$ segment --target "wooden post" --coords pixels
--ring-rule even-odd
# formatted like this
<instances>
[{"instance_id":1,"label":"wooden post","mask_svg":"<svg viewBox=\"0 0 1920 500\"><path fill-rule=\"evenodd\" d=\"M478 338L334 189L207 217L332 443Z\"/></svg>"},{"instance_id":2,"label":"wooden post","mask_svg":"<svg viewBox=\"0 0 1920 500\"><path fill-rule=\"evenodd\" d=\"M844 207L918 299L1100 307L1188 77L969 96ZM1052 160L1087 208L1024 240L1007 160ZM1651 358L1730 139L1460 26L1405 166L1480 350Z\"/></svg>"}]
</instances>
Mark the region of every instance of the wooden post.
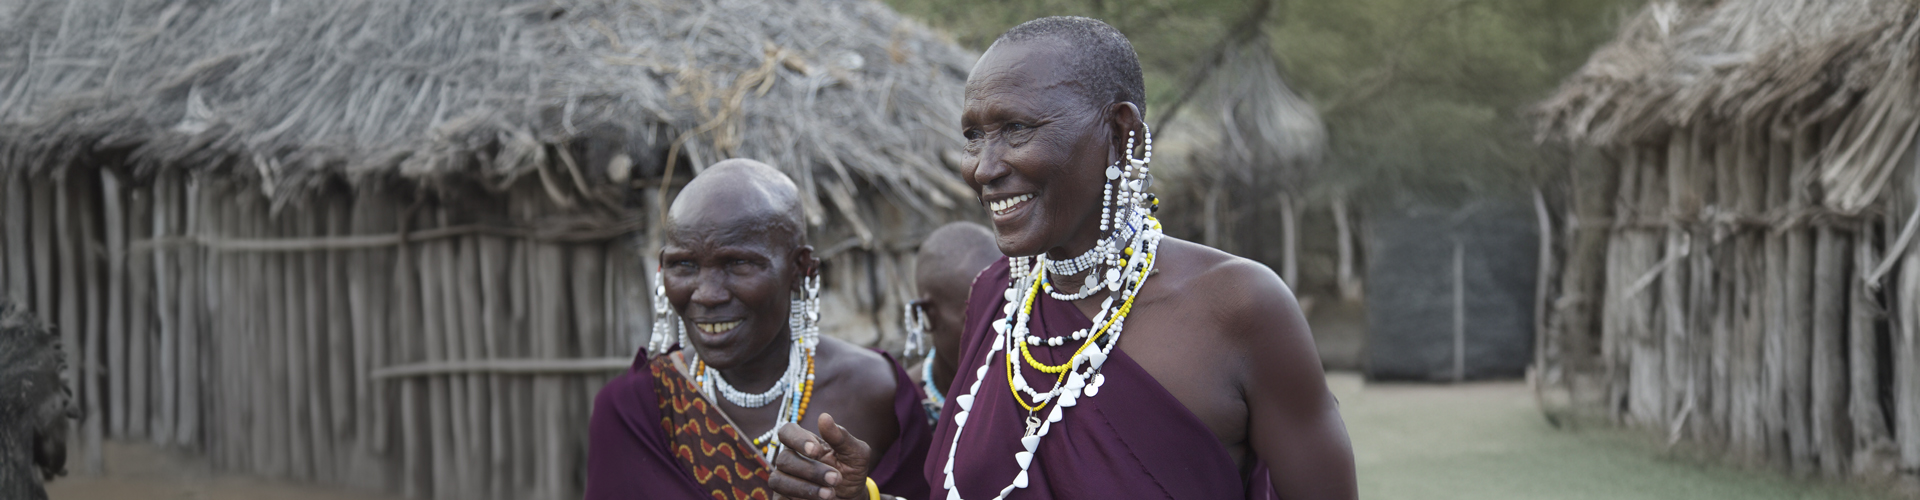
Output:
<instances>
[{"instance_id":1,"label":"wooden post","mask_svg":"<svg viewBox=\"0 0 1920 500\"><path fill-rule=\"evenodd\" d=\"M1660 426L1667 415L1663 349L1665 345L1659 320L1662 307L1656 299L1664 289L1653 289L1645 283L1646 276L1657 271L1661 264L1661 236L1657 229L1635 228L1628 226L1624 251L1626 263L1619 278L1622 283L1622 294L1631 295L1621 300L1624 319L1624 337L1628 387L1626 391L1630 421L1639 425ZM1670 220L1667 190L1669 183L1663 174L1670 165L1667 158L1655 150L1640 162L1635 218L1663 221ZM1639 289L1629 288L1639 284Z\"/></svg>"},{"instance_id":2,"label":"wooden post","mask_svg":"<svg viewBox=\"0 0 1920 500\"><path fill-rule=\"evenodd\" d=\"M106 402L111 435L116 438L128 436L128 389L131 379L128 374L125 301L126 231L124 193L117 174L110 168L99 169L101 207L104 226L102 239L106 247L106 314L103 332L107 349L107 360L102 372L108 398Z\"/></svg>"},{"instance_id":3,"label":"wooden post","mask_svg":"<svg viewBox=\"0 0 1920 500\"><path fill-rule=\"evenodd\" d=\"M564 314L567 302L567 274L552 271L566 269L565 247L560 244L540 242L535 244L535 285L537 317L542 319L534 332L535 358L554 359L565 356L566 333L571 331L568 314ZM540 375L536 382L536 406L541 412L539 441L543 446L537 456L544 469L542 475L543 497L554 500L565 498L570 469L566 461L567 430L576 424L566 419L564 390L566 386L564 377L556 375Z\"/></svg>"},{"instance_id":4,"label":"wooden post","mask_svg":"<svg viewBox=\"0 0 1920 500\"><path fill-rule=\"evenodd\" d=\"M214 319L208 315L208 288L215 282L211 279L216 269L206 262L211 259L212 252L197 246L186 246L174 254L179 263L178 296L179 313L175 317L180 326L176 327L178 362L176 380L178 388L174 438L175 445L191 446L202 441L202 408L211 408L202 402L202 386L211 379L204 376L211 364L206 362L212 340L209 329ZM207 189L202 174L194 174L186 180L184 195L176 205L182 210L184 234L202 236L212 232L205 218L217 218L231 224L235 219L222 211L208 209L216 205L215 195ZM232 275L238 267L229 267L222 271ZM224 278L226 283L238 284L236 278ZM222 396L231 397L242 393L237 391ZM227 288L224 293L235 293L235 288ZM218 203L220 207L230 207L224 203ZM227 261L238 264L228 257Z\"/></svg>"},{"instance_id":5,"label":"wooden post","mask_svg":"<svg viewBox=\"0 0 1920 500\"><path fill-rule=\"evenodd\" d=\"M1907 319L1895 322L1897 331L1893 340L1894 387L1893 394L1894 416L1892 434L1896 440L1900 469L1908 471L1920 469L1920 321L1913 321L1920 315L1920 280L1920 248L1910 247L1903 251L1905 262L1901 266L1899 287L1896 293L1899 317Z\"/></svg>"},{"instance_id":6,"label":"wooden post","mask_svg":"<svg viewBox=\"0 0 1920 500\"><path fill-rule=\"evenodd\" d=\"M159 350L149 343L154 334L151 305L152 301L152 262L146 255L129 251L123 252L127 289L127 307L128 365L122 368L128 372L129 427L128 438L146 438L150 429L158 436L159 432L159 416L150 403L157 391L152 390L158 381L157 364ZM128 237L141 237L151 233L151 218L143 216L154 212L151 187L131 189L127 195L126 225ZM142 252L150 252L154 249L150 246Z\"/></svg>"},{"instance_id":7,"label":"wooden post","mask_svg":"<svg viewBox=\"0 0 1920 500\"><path fill-rule=\"evenodd\" d=\"M1894 473L1893 444L1880 402L1881 389L1880 376L1880 323L1886 308L1863 282L1849 280L1847 288L1850 300L1849 313L1847 365L1849 372L1848 412L1853 432L1852 474L1864 477L1886 477ZM1854 235L1855 262L1862 266L1880 262L1882 257L1874 244L1873 234L1876 224L1869 220L1862 220Z\"/></svg>"},{"instance_id":8,"label":"wooden post","mask_svg":"<svg viewBox=\"0 0 1920 500\"><path fill-rule=\"evenodd\" d=\"M1888 249L1888 258L1903 258L1898 286L1891 295L1899 321L1893 321L1891 361L1893 365L1893 417L1891 433L1895 441L1900 469L1911 475L1913 470L1920 469L1920 245L1905 248ZM1920 174L1911 175L1911 202L1920 205Z\"/></svg>"},{"instance_id":9,"label":"wooden post","mask_svg":"<svg viewBox=\"0 0 1920 500\"><path fill-rule=\"evenodd\" d=\"M506 286L508 267L508 241L498 237L480 236L475 239L475 248L479 296L482 302L475 314L481 319L482 348L479 356L488 359L498 359L507 356L501 339L509 330L512 306ZM512 481L514 460L521 457L513 453L514 448L509 429L515 425L507 421L513 410L508 385L509 381L498 375L487 375L485 379L485 392L490 403L487 407L487 446L491 453L487 462L488 489L494 498L518 498L522 493L516 490Z\"/></svg>"},{"instance_id":10,"label":"wooden post","mask_svg":"<svg viewBox=\"0 0 1920 500\"><path fill-rule=\"evenodd\" d=\"M432 425L424 430L429 433L425 438L430 444L433 468L432 496L437 499L454 498L457 494L455 452L452 448L456 428L463 427L457 421L451 421L449 382L445 376L433 376L428 380L426 391L428 420ZM447 316L444 303L446 292L442 289L440 264L445 260L440 252L443 241L429 241L420 243L420 258L419 262L421 290L424 347L425 359L429 361L447 361L445 336Z\"/></svg>"},{"instance_id":11,"label":"wooden post","mask_svg":"<svg viewBox=\"0 0 1920 500\"><path fill-rule=\"evenodd\" d=\"M1549 345L1555 341L1547 326L1548 320L1548 299L1553 281L1552 274L1557 267L1553 261L1553 231L1550 212L1541 190L1536 186L1533 192L1533 197L1537 227L1537 244L1535 296L1533 306L1533 344L1534 358L1529 371L1529 379L1535 391L1537 403L1544 401L1542 394L1548 382Z\"/></svg>"},{"instance_id":12,"label":"wooden post","mask_svg":"<svg viewBox=\"0 0 1920 500\"><path fill-rule=\"evenodd\" d=\"M1277 195L1281 215L1282 237L1282 263L1281 276L1285 284L1298 294L1300 284L1298 280L1298 223L1293 200L1291 193L1283 191Z\"/></svg>"},{"instance_id":13,"label":"wooden post","mask_svg":"<svg viewBox=\"0 0 1920 500\"><path fill-rule=\"evenodd\" d=\"M33 216L29 218L30 225L34 300L34 310L41 317L51 320L62 337L63 349L68 361L63 377L75 391L79 390L76 372L76 340L70 336L77 331L66 327L66 318L57 299L62 289L56 286L56 274L62 281L67 276L64 271L68 259L64 253L56 258L55 249L68 249L67 244L55 244L65 240L65 227L63 223L64 185L51 179L41 178L31 197ZM79 439L71 439L69 443L78 443Z\"/></svg>"},{"instance_id":14,"label":"wooden post","mask_svg":"<svg viewBox=\"0 0 1920 500\"><path fill-rule=\"evenodd\" d=\"M458 257L449 260L450 271L447 277L456 283L457 294L453 297L459 302L459 318L461 327L457 334L460 350L459 359L485 359L484 347L486 314L482 303L479 260L479 237L471 235L448 241L449 246L457 245ZM467 433L461 438L467 441L464 487L467 498L492 498L497 494L492 490L491 449L494 442L489 439L491 423L488 418L488 393L485 375L460 375L465 391L466 404L461 411L467 422Z\"/></svg>"},{"instance_id":15,"label":"wooden post","mask_svg":"<svg viewBox=\"0 0 1920 500\"><path fill-rule=\"evenodd\" d=\"M1839 477L1848 470L1846 460L1851 454L1851 428L1847 410L1848 384L1846 350L1847 318L1845 314L1847 291L1852 280L1846 270L1850 240L1831 226L1820 226L1818 230L1814 261L1812 350L1811 369L1811 418L1813 444L1821 471L1829 477Z\"/></svg>"},{"instance_id":16,"label":"wooden post","mask_svg":"<svg viewBox=\"0 0 1920 500\"><path fill-rule=\"evenodd\" d=\"M94 224L100 210L90 182L82 180L70 183L69 188L74 197L69 199L75 216L73 222L79 250L78 266L80 280L68 283L81 297L81 320L75 324L85 324L84 340L81 344L83 381L87 411L85 420L86 438L86 470L95 473L105 472L102 445L106 434L107 412L105 406L108 402L101 358L105 355L105 323L102 319L108 318L102 302L100 261L94 256L102 255L101 242L95 237L101 233ZM75 171L67 175L80 175Z\"/></svg>"},{"instance_id":17,"label":"wooden post","mask_svg":"<svg viewBox=\"0 0 1920 500\"><path fill-rule=\"evenodd\" d=\"M540 473L545 468L538 460L537 436L543 434L537 426L534 407L537 397L534 392L535 382L532 377L513 377L510 394L511 416L514 425L510 426L512 454L521 458L514 474L514 496L531 497L538 493ZM538 314L531 270L533 243L527 239L515 239L511 244L507 289L511 297L511 332L505 339L505 351L508 356L529 357L535 355L532 349L533 335L538 331L533 318ZM509 207L515 217L531 210L525 196L516 196L510 192Z\"/></svg>"},{"instance_id":18,"label":"wooden post","mask_svg":"<svg viewBox=\"0 0 1920 500\"><path fill-rule=\"evenodd\" d=\"M310 457L311 477L318 482L333 482L333 442L327 401L330 390L327 386L328 377L328 333L329 313L326 269L327 251L301 251L304 278L300 284L304 297L304 318L301 343L304 347L302 365L307 371L302 377L302 392L298 393L306 412L299 417L304 421L311 445ZM307 201L306 207L297 215L304 236L325 236L326 222L330 202L322 197Z\"/></svg>"},{"instance_id":19,"label":"wooden post","mask_svg":"<svg viewBox=\"0 0 1920 500\"><path fill-rule=\"evenodd\" d=\"M1645 272L1645 256L1639 251L1641 234L1625 222L1641 217L1642 192L1641 173L1652 160L1651 151L1631 150L1623 157L1620 169L1614 223L1609 231L1613 235L1607 239L1599 297L1601 337L1601 359L1604 373L1605 395L1601 399L1605 404L1604 413L1618 422L1636 409L1631 390L1633 368L1632 355L1635 344L1634 333L1642 309L1635 307L1641 298L1627 293L1631 282L1639 278L1633 274Z\"/></svg>"},{"instance_id":20,"label":"wooden post","mask_svg":"<svg viewBox=\"0 0 1920 500\"><path fill-rule=\"evenodd\" d=\"M448 441L447 449L452 453L447 498L472 498L474 445L473 439L472 410L468 402L467 375L450 375L443 378L446 384L447 420L440 421L451 426L446 435ZM458 239L442 239L434 242L434 277L439 284L438 308L442 317L440 336L442 343L442 360L457 360L465 358L464 342L467 325L461 296L463 292L459 283ZM441 207L439 224L443 227L453 225L448 209Z\"/></svg>"},{"instance_id":21,"label":"wooden post","mask_svg":"<svg viewBox=\"0 0 1920 500\"><path fill-rule=\"evenodd\" d=\"M357 447L351 437L355 431L354 419L359 401L353 397L357 386L353 383L351 371L354 363L355 348L345 275L347 271L346 250L328 250L322 256L324 263L322 270L326 299L324 310L326 338L324 351L327 376L324 408L329 419L324 427L332 459L327 463L334 483L355 482L353 461L357 459ZM348 235L347 211L350 207L351 198L329 198L324 203L325 234L336 237Z\"/></svg>"},{"instance_id":22,"label":"wooden post","mask_svg":"<svg viewBox=\"0 0 1920 500\"><path fill-rule=\"evenodd\" d=\"M1354 272L1355 265L1354 236L1348 208L1344 193L1334 195L1331 205L1336 228L1337 248L1337 286L1342 299L1349 302L1358 301L1361 297L1362 291L1361 286Z\"/></svg>"},{"instance_id":23,"label":"wooden post","mask_svg":"<svg viewBox=\"0 0 1920 500\"><path fill-rule=\"evenodd\" d=\"M1455 384L1465 381L1465 342L1466 330L1464 254L1464 244L1456 237L1453 242L1452 274L1453 282L1453 366L1452 377Z\"/></svg>"},{"instance_id":24,"label":"wooden post","mask_svg":"<svg viewBox=\"0 0 1920 500\"><path fill-rule=\"evenodd\" d=\"M5 293L24 309L37 312L39 317L45 317L43 305L36 303L31 292L33 281L31 269L32 256L31 243L35 237L29 235L34 224L32 220L47 217L45 213L33 211L29 186L32 180L22 169L0 174L7 179L5 189L5 225L6 241L4 262L0 263L8 268Z\"/></svg>"},{"instance_id":25,"label":"wooden post","mask_svg":"<svg viewBox=\"0 0 1920 500\"><path fill-rule=\"evenodd\" d=\"M425 498L433 494L436 481L433 472L435 465L423 420L426 381L418 379L399 381L399 426L398 431L404 472L402 476L403 492L409 498ZM420 286L422 282L418 267L419 243L409 243L398 248L395 264L394 287L399 296L394 313L395 325L391 330L400 333L385 340L392 348L392 355L385 360L389 363L421 361L420 352L415 346L426 334ZM407 227L417 227L407 220Z\"/></svg>"},{"instance_id":26,"label":"wooden post","mask_svg":"<svg viewBox=\"0 0 1920 500\"><path fill-rule=\"evenodd\" d=\"M1678 419L1683 409L1688 368L1687 341L1691 333L1687 324L1688 298L1686 288L1690 269L1685 264L1691 250L1691 236L1681 224L1698 213L1699 199L1694 182L1695 170L1699 168L1698 152L1701 148L1702 134L1692 129L1683 129L1675 132L1669 143L1665 168L1666 208L1659 214L1669 225L1664 232L1663 270L1659 272L1658 316L1659 370L1654 376L1661 378L1657 392L1660 410L1650 423L1666 427Z\"/></svg>"},{"instance_id":27,"label":"wooden post","mask_svg":"<svg viewBox=\"0 0 1920 500\"><path fill-rule=\"evenodd\" d=\"M1811 416L1811 353L1812 315L1813 241L1811 228L1800 227L1786 232L1786 264L1784 282L1786 322L1782 364L1777 369L1783 372L1787 431L1790 463L1796 472L1809 472L1815 468ZM1791 167L1795 175L1812 168L1811 161L1816 150L1812 138L1802 134L1794 137ZM1811 206L1811 201L1805 198L1804 190L1790 189L1792 202L1788 207L1799 208Z\"/></svg>"},{"instance_id":28,"label":"wooden post","mask_svg":"<svg viewBox=\"0 0 1920 500\"><path fill-rule=\"evenodd\" d=\"M158 400L153 437L156 444L164 445L172 443L176 416L179 408L178 399L181 382L177 377L178 327L175 323L178 294L174 284L176 272L172 258L174 245L165 243L172 236L174 215L183 201L175 192L177 175L163 172L156 177L151 189L153 200L149 236L154 245L150 248L154 285L154 306L158 344L156 356Z\"/></svg>"}]
</instances>

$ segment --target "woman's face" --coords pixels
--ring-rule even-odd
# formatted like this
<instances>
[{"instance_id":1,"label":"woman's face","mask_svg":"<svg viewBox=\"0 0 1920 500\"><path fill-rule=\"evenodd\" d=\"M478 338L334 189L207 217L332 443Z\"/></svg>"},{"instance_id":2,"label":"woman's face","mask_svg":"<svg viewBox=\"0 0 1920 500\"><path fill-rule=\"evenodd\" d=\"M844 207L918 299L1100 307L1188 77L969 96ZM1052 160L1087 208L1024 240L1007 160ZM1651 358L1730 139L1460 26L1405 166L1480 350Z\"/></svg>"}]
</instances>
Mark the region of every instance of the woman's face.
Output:
<instances>
[{"instance_id":1,"label":"woman's face","mask_svg":"<svg viewBox=\"0 0 1920 500\"><path fill-rule=\"evenodd\" d=\"M718 369L730 369L774 351L784 355L789 329L787 322L791 298L804 274L797 263L811 256L797 254L806 247L795 248L782 230L756 231L707 227L675 228L661 252L662 278L668 300L685 323L691 342L702 360Z\"/></svg>"},{"instance_id":2,"label":"woman's face","mask_svg":"<svg viewBox=\"0 0 1920 500\"><path fill-rule=\"evenodd\" d=\"M1091 248L1097 239L1105 166L1118 156L1105 107L1093 103L1076 91L1079 84L1071 80L1070 51L1061 43L1043 39L992 46L975 66L968 80L961 127L967 142L961 173L990 213L999 249L1008 256L1029 256L1056 249L1071 254Z\"/></svg>"}]
</instances>

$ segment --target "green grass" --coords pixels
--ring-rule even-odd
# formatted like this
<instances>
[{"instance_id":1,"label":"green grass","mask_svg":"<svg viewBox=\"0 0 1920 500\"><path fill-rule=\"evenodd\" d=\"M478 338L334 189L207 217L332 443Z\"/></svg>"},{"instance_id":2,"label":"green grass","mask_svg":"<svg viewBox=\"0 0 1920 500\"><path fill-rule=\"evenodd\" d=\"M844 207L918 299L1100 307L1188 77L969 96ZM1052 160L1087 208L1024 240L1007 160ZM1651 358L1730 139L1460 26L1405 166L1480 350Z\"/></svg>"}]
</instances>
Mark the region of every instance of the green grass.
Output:
<instances>
[{"instance_id":1,"label":"green grass","mask_svg":"<svg viewBox=\"0 0 1920 500\"><path fill-rule=\"evenodd\" d=\"M1342 404L1342 413L1355 448L1362 499L1462 499L1623 499L1880 500L1893 497L1855 486L1826 482L1796 480L1774 472L1703 463L1670 455L1643 434L1604 428L1561 430L1548 425L1534 405L1531 393L1523 383L1485 383L1454 386L1434 385L1363 384L1355 375L1335 375L1329 380Z\"/></svg>"}]
</instances>

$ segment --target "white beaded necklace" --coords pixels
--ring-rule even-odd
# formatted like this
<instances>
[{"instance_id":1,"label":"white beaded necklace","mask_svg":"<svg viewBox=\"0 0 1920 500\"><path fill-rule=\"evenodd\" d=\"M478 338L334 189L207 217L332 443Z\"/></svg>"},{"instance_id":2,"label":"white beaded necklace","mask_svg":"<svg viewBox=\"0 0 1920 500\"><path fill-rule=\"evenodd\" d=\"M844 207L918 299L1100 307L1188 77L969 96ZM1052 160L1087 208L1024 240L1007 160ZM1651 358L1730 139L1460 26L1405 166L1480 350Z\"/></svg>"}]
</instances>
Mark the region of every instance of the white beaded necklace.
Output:
<instances>
[{"instance_id":1,"label":"white beaded necklace","mask_svg":"<svg viewBox=\"0 0 1920 500\"><path fill-rule=\"evenodd\" d=\"M761 393L748 393L736 389L716 370L711 374L704 373L700 375L703 389L715 390L728 401L738 406L746 408L757 408L762 407L787 394L788 390L794 386L793 381L799 380L804 374L804 356L797 341L789 351L787 367L779 381L766 391Z\"/></svg>"},{"instance_id":2,"label":"white beaded necklace","mask_svg":"<svg viewBox=\"0 0 1920 500\"><path fill-rule=\"evenodd\" d=\"M1006 316L992 323L996 335L983 365L978 368L967 394L951 399L962 408L954 417L956 427L944 470L944 485L949 500L960 500L953 476L954 456L975 398L996 354L1004 348L1010 384L1039 403L1053 402L1054 406L1043 419L1031 414L1027 420L1027 433L1020 439L1024 450L1016 453L1014 458L1021 470L1010 484L995 497L1003 499L1014 490L1028 487L1028 470L1034 459L1040 439L1050 432L1052 424L1062 420L1064 408L1075 406L1079 397L1094 397L1106 381L1099 370L1117 345L1124 328L1125 312L1152 271L1162 235L1156 221L1141 212L1146 227L1128 247L1133 251L1124 272L1119 292L1121 309L1116 309L1114 298L1107 299L1088 332L1111 319L1103 344L1088 345L1071 359L1064 382L1044 392L1031 389L1020 372L1017 342L1053 344L1053 339L1042 341L1030 333L1031 305L1040 291L1038 271L1013 278L1004 296L1009 300L1003 310ZM1076 337L1089 335L1075 331Z\"/></svg>"},{"instance_id":3,"label":"white beaded necklace","mask_svg":"<svg viewBox=\"0 0 1920 500\"><path fill-rule=\"evenodd\" d=\"M1060 419L1065 408L1076 406L1078 397L1095 397L1106 380L1099 370L1117 345L1134 298L1154 268L1163 227L1151 216L1155 203L1145 191L1151 182L1148 166L1152 155L1152 136L1143 123L1144 158L1133 158L1135 133L1129 131L1124 158L1106 169L1099 231L1109 234L1090 251L1059 265L1041 256L1009 258L1010 283L1005 295L1004 317L991 323L996 335L966 394L950 399L961 408L954 416L955 429L943 473L947 500L962 500L954 484L954 457L973 403L997 353L1005 348L1008 381L1016 399L1023 394L1036 402L1027 419L1027 431L1020 441L1024 449L1013 456L1020 470L1011 483L998 493L997 500L1029 485L1029 470L1041 440ZM1086 341L1065 367L1063 381L1043 393L1030 387L1021 373L1019 351L1024 345L1062 346L1062 337L1043 339L1029 331L1032 306L1043 289L1056 299L1070 302L1091 296L1103 286L1111 292L1088 328L1070 334L1073 341ZM1104 276L1098 273L1087 277L1081 293L1059 294L1047 287L1046 272L1069 275L1103 265ZM1044 420L1032 412L1049 403L1054 404ZM1099 335L1106 336L1104 344L1092 341Z\"/></svg>"}]
</instances>

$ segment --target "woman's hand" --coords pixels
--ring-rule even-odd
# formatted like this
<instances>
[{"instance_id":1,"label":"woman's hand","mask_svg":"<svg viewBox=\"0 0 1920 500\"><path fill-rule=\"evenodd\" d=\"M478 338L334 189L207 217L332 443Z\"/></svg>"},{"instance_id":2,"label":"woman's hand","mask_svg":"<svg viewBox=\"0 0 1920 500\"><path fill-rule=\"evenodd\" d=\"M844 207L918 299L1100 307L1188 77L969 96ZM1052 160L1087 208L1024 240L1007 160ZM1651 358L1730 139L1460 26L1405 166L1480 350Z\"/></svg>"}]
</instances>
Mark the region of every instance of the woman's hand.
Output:
<instances>
[{"instance_id":1,"label":"woman's hand","mask_svg":"<svg viewBox=\"0 0 1920 500\"><path fill-rule=\"evenodd\" d=\"M864 500L868 497L866 482L870 467L870 448L865 442L853 436L845 429L837 425L829 414L822 414L817 421L822 434L816 435L793 423L784 424L777 434L784 447L776 458L769 485L777 494L792 498L830 500Z\"/></svg>"}]
</instances>

